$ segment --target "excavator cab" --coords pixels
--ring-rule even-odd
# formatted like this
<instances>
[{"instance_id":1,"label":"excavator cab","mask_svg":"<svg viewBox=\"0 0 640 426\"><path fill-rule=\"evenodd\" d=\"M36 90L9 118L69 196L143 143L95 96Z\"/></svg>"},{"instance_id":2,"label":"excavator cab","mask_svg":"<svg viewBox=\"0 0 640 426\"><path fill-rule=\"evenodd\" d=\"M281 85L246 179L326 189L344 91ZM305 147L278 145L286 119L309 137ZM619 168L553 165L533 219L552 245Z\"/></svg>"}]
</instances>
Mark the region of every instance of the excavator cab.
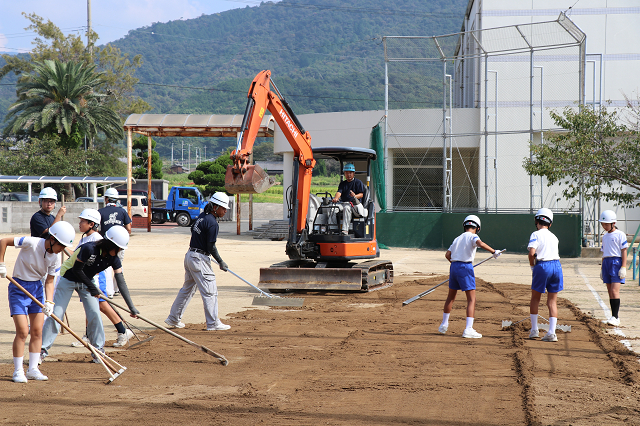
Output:
<instances>
[{"instance_id":1,"label":"excavator cab","mask_svg":"<svg viewBox=\"0 0 640 426\"><path fill-rule=\"evenodd\" d=\"M372 149L349 147L319 147L313 149L314 158L318 159L325 158L333 159L339 162L341 171L346 163L353 163L356 169L355 178L365 183L365 191L360 203L362 208L344 203L332 203L333 194L329 193L312 195L312 200L310 204L310 216L314 216L309 228L309 240L318 243L330 242L367 241L375 240L374 227L375 208L371 193L370 162L376 159L376 152ZM348 207L352 212L349 216L343 211ZM346 236L341 231L345 228L349 229ZM350 218L348 225L343 223Z\"/></svg>"}]
</instances>

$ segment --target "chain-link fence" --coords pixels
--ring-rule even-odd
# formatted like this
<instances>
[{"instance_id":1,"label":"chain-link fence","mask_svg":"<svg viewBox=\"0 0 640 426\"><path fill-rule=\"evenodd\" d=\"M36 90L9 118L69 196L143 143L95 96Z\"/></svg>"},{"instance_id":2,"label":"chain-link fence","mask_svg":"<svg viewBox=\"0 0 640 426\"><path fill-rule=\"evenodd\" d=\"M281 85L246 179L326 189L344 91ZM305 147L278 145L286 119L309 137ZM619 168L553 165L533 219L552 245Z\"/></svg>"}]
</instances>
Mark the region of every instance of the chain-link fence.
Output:
<instances>
[{"instance_id":1,"label":"chain-link fence","mask_svg":"<svg viewBox=\"0 0 640 426\"><path fill-rule=\"evenodd\" d=\"M558 130L549 113L566 107L576 108L584 103L585 35L563 13L554 21L464 32L450 35L427 37L384 37L386 104L385 142L387 211L413 210L503 212L532 211L543 206L558 211L577 211L581 209L578 200L563 200L560 185L548 185L544 178L529 176L523 168L524 159L530 158L530 143L544 143L545 137Z\"/></svg>"}]
</instances>

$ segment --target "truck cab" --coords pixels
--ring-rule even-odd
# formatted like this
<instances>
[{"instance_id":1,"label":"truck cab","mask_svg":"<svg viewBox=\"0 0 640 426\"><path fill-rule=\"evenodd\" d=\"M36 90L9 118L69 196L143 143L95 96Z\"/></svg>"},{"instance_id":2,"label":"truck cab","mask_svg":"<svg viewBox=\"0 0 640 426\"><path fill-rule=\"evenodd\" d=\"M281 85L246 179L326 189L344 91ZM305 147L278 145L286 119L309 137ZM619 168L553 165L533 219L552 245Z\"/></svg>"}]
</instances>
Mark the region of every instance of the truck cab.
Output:
<instances>
[{"instance_id":1,"label":"truck cab","mask_svg":"<svg viewBox=\"0 0 640 426\"><path fill-rule=\"evenodd\" d=\"M206 199L196 187L171 187L167 200L151 200L152 204L152 220L154 223L175 222L179 225L185 227L190 225L204 209L207 203Z\"/></svg>"}]
</instances>

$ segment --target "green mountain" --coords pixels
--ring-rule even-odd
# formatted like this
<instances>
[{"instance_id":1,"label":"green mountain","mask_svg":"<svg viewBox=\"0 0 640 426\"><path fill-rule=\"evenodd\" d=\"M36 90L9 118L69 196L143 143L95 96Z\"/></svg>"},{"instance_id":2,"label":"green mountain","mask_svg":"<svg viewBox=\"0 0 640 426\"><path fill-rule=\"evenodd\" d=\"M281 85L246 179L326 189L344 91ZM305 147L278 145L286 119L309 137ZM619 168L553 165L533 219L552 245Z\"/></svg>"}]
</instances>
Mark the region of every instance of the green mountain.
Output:
<instances>
[{"instance_id":1,"label":"green mountain","mask_svg":"<svg viewBox=\"0 0 640 426\"><path fill-rule=\"evenodd\" d=\"M359 110L384 109L384 56L382 36L428 36L459 32L468 0L354 0L347 2L336 0L284 0L276 3L264 2L259 5L191 19L160 23L130 31L127 36L112 43L126 53L143 55L144 65L136 72L138 94L155 108L149 113L243 114L250 82L262 69L271 69L273 80L297 114ZM436 63L425 74L424 69L419 73L409 67L392 82L402 95L394 97L404 101L391 104L390 108L426 108L438 105L442 96L441 65ZM190 143L201 146L204 142L212 154L235 142L231 140L199 140L189 139ZM170 157L170 143L180 144L177 138L158 138L158 150L163 157Z\"/></svg>"}]
</instances>

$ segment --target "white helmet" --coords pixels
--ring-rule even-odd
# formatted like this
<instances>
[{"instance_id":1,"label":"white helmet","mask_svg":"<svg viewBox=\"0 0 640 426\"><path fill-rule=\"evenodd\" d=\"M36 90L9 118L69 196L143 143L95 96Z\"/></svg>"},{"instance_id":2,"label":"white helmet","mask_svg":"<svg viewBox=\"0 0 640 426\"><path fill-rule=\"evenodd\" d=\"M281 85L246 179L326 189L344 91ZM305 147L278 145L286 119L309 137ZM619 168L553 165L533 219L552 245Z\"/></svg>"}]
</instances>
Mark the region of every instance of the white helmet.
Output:
<instances>
[{"instance_id":1,"label":"white helmet","mask_svg":"<svg viewBox=\"0 0 640 426\"><path fill-rule=\"evenodd\" d=\"M97 210L93 209L85 209L80 213L79 217L95 223L96 225L100 224L101 220L101 215Z\"/></svg>"},{"instance_id":2,"label":"white helmet","mask_svg":"<svg viewBox=\"0 0 640 426\"><path fill-rule=\"evenodd\" d=\"M617 219L615 212L611 210L606 210L601 213L599 220L600 223L615 223Z\"/></svg>"},{"instance_id":3,"label":"white helmet","mask_svg":"<svg viewBox=\"0 0 640 426\"><path fill-rule=\"evenodd\" d=\"M109 198L111 199L115 199L119 198L119 195L118 191L114 188L109 188L105 191L104 196Z\"/></svg>"},{"instance_id":4,"label":"white helmet","mask_svg":"<svg viewBox=\"0 0 640 426\"><path fill-rule=\"evenodd\" d=\"M210 197L209 202L220 206L226 209L229 209L229 197L226 193L222 192L216 192Z\"/></svg>"},{"instance_id":5,"label":"white helmet","mask_svg":"<svg viewBox=\"0 0 640 426\"><path fill-rule=\"evenodd\" d=\"M553 213L550 209L546 208L542 208L537 211L535 218L550 225L553 221Z\"/></svg>"},{"instance_id":6,"label":"white helmet","mask_svg":"<svg viewBox=\"0 0 640 426\"><path fill-rule=\"evenodd\" d=\"M39 195L39 199L52 199L57 201L57 194L55 190L50 187L46 187L41 190L41 191Z\"/></svg>"},{"instance_id":7,"label":"white helmet","mask_svg":"<svg viewBox=\"0 0 640 426\"><path fill-rule=\"evenodd\" d=\"M115 225L108 229L105 234L105 238L109 240L122 249L126 249L128 245L129 239L129 234L127 230L123 227L118 225Z\"/></svg>"},{"instance_id":8,"label":"white helmet","mask_svg":"<svg viewBox=\"0 0 640 426\"><path fill-rule=\"evenodd\" d=\"M464 219L463 223L463 227L468 226L468 225L476 227L478 232L480 231L481 223L480 219L475 215L469 215Z\"/></svg>"},{"instance_id":9,"label":"white helmet","mask_svg":"<svg viewBox=\"0 0 640 426\"><path fill-rule=\"evenodd\" d=\"M49 229L49 234L55 238L61 244L67 247L71 246L75 237L75 231L73 227L70 223L64 221L60 221L53 224Z\"/></svg>"}]
</instances>

